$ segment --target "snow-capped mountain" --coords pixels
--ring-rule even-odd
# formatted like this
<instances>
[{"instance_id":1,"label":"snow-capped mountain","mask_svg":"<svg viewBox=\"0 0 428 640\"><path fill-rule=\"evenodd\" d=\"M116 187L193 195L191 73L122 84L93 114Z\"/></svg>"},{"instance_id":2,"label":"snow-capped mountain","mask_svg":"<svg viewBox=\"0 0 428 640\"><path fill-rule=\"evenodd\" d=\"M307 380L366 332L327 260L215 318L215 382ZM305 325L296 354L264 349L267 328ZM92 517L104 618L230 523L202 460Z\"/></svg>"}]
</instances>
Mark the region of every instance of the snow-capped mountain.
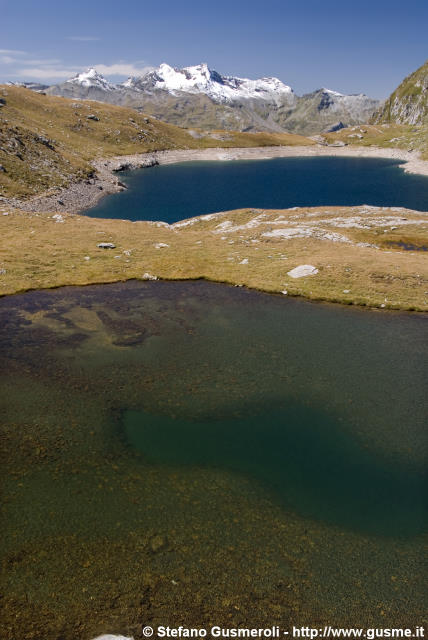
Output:
<instances>
[{"instance_id":1,"label":"snow-capped mountain","mask_svg":"<svg viewBox=\"0 0 428 640\"><path fill-rule=\"evenodd\" d=\"M71 78L66 81L66 83L75 85L87 88L95 88L100 89L106 91L112 91L116 90L116 85L109 82L100 74L93 68L89 68L84 72L82 72Z\"/></svg>"},{"instance_id":2,"label":"snow-capped mountain","mask_svg":"<svg viewBox=\"0 0 428 640\"><path fill-rule=\"evenodd\" d=\"M161 119L181 126L208 129L230 129L244 131L289 131L308 135L319 132L340 121L346 125L360 124L367 121L378 107L380 103L364 95L345 95L329 89L321 89L301 97L296 96L292 88L275 77L252 79L223 75L209 68L206 63L177 69L163 62L158 68L149 70L141 76L131 78L120 84L112 84L92 67L60 84L49 87L46 93L77 99L91 99L134 108Z\"/></svg>"},{"instance_id":3,"label":"snow-capped mountain","mask_svg":"<svg viewBox=\"0 0 428 640\"><path fill-rule=\"evenodd\" d=\"M240 100L257 99L273 101L286 97L293 97L293 90L277 78L272 77L253 80L230 76L224 76L211 69L205 64L178 69L164 63L158 68L148 72L142 77L132 77L123 83L123 87L139 91L162 90L174 95L182 92L196 94L205 94L214 101L220 103L228 103Z\"/></svg>"}]
</instances>

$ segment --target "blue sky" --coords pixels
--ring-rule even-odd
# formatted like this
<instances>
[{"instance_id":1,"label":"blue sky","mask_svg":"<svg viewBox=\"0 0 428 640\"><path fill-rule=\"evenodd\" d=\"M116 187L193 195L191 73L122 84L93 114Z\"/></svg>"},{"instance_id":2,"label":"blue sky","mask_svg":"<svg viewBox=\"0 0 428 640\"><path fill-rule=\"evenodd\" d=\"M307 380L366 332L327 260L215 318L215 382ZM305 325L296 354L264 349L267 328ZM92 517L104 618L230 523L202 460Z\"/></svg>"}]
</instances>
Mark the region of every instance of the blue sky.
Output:
<instances>
[{"instance_id":1,"label":"blue sky","mask_svg":"<svg viewBox=\"0 0 428 640\"><path fill-rule=\"evenodd\" d=\"M164 62L180 67L206 62L221 73L246 77L277 76L300 94L324 87L347 93L363 92L374 97L386 97L404 77L421 65L428 57L428 0L257 0L216 0L212 2L187 0L114 0L56 0L0 0L0 81L17 80L61 81L92 65L112 80L118 80Z\"/></svg>"}]
</instances>

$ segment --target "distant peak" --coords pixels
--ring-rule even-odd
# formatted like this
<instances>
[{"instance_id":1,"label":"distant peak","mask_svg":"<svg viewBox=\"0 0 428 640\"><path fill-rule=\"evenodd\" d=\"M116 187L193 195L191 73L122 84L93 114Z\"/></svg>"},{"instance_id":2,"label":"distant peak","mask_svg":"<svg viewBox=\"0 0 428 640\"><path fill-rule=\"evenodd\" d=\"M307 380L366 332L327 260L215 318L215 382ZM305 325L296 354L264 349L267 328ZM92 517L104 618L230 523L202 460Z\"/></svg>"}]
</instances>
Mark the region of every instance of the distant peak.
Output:
<instances>
[{"instance_id":1,"label":"distant peak","mask_svg":"<svg viewBox=\"0 0 428 640\"><path fill-rule=\"evenodd\" d=\"M102 77L96 70L94 67L90 67L86 69L86 70L75 75L71 80L78 79L94 79L92 78Z\"/></svg>"},{"instance_id":2,"label":"distant peak","mask_svg":"<svg viewBox=\"0 0 428 640\"><path fill-rule=\"evenodd\" d=\"M66 81L69 83L76 84L86 87L96 87L101 88L105 90L114 90L115 86L107 81L105 77L100 74L94 67L90 67L85 71L77 74L73 77Z\"/></svg>"}]
</instances>

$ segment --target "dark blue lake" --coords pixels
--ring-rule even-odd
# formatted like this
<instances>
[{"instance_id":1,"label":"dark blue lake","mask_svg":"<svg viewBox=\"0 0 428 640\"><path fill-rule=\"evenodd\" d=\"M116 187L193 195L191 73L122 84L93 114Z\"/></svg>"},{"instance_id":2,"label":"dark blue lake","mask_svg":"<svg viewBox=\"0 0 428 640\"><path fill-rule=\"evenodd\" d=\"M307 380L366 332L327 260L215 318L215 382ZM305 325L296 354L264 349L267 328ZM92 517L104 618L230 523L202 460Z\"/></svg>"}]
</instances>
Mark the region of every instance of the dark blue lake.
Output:
<instances>
[{"instance_id":1,"label":"dark blue lake","mask_svg":"<svg viewBox=\"0 0 428 640\"><path fill-rule=\"evenodd\" d=\"M366 204L377 206L399 206L422 211L428 210L428 177L405 173L400 161L385 159L318 157L300 157L263 160L198 162L187 162L120 173L120 180L128 186L128 190L105 198L86 214L94 217L164 221L169 223L203 214L248 207L263 208L288 208L296 206L348 206Z\"/></svg>"}]
</instances>

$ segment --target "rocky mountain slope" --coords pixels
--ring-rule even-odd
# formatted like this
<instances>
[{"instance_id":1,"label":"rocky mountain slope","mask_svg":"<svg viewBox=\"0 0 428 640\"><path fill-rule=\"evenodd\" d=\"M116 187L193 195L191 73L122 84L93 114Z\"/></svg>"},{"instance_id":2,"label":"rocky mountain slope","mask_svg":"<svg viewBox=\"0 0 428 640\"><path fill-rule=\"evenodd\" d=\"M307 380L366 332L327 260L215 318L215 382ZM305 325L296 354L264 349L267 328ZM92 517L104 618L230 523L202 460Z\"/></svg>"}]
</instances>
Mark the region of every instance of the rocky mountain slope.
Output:
<instances>
[{"instance_id":1,"label":"rocky mountain slope","mask_svg":"<svg viewBox=\"0 0 428 640\"><path fill-rule=\"evenodd\" d=\"M380 111L375 117L375 122L380 122L415 125L419 125L428 124L428 59L422 66L413 73L404 79L397 89L393 92Z\"/></svg>"},{"instance_id":2,"label":"rocky mountain slope","mask_svg":"<svg viewBox=\"0 0 428 640\"><path fill-rule=\"evenodd\" d=\"M268 77L254 80L222 75L211 69L205 64L178 69L162 63L159 68L147 71L143 76L129 78L126 82L116 85L110 83L94 69L90 69L60 84L52 86L46 90L48 94L78 99L91 99L134 108L176 125L188 127L218 128L241 131L255 131L292 132L306 135L317 133L341 121L345 126L366 122L379 106L379 102L364 95L345 95L324 88L299 98L290 87L277 78Z\"/></svg>"},{"instance_id":3,"label":"rocky mountain slope","mask_svg":"<svg viewBox=\"0 0 428 640\"><path fill-rule=\"evenodd\" d=\"M299 132L304 135L310 135L316 132L327 131L333 128L341 128L364 123L369 120L379 105L379 101L368 97L364 94L352 95L346 95L327 89L320 89L297 99L293 112L278 115L278 120L283 129Z\"/></svg>"}]
</instances>

